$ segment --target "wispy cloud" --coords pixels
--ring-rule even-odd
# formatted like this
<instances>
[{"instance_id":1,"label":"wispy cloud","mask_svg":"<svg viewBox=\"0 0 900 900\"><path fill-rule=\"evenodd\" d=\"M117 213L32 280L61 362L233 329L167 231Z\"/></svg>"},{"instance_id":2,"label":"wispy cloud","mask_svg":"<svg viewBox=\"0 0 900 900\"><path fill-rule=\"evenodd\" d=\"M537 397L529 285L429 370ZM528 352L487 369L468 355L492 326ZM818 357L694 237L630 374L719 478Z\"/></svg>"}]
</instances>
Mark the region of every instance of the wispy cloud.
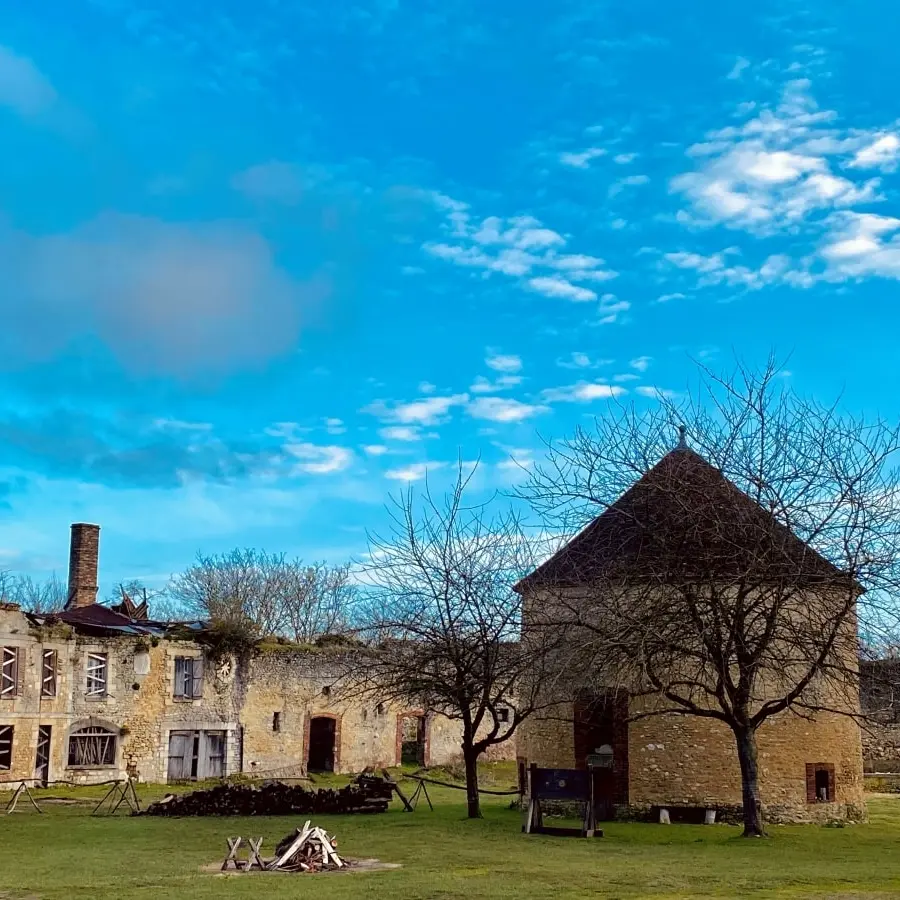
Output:
<instances>
[{"instance_id":1,"label":"wispy cloud","mask_svg":"<svg viewBox=\"0 0 900 900\"><path fill-rule=\"evenodd\" d=\"M582 169L588 169L592 160L607 155L606 149L595 147L590 147L583 151L577 152L565 152L560 154L559 161L564 165L575 168Z\"/></svg>"},{"instance_id":2,"label":"wispy cloud","mask_svg":"<svg viewBox=\"0 0 900 900\"><path fill-rule=\"evenodd\" d=\"M467 393L444 396L433 395L409 402L391 404L381 400L377 401L363 408L363 412L376 416L384 421L393 422L402 425L434 425L444 421L448 413L453 407L463 405L469 400Z\"/></svg>"},{"instance_id":3,"label":"wispy cloud","mask_svg":"<svg viewBox=\"0 0 900 900\"><path fill-rule=\"evenodd\" d=\"M274 160L253 166L233 176L231 183L235 190L256 201L273 201L293 206L302 199L305 189L304 181L297 167L289 163Z\"/></svg>"},{"instance_id":4,"label":"wispy cloud","mask_svg":"<svg viewBox=\"0 0 900 900\"><path fill-rule=\"evenodd\" d=\"M431 472L446 467L446 463L440 462L433 462L431 463L414 463L403 467L387 470L385 473L385 477L392 480L411 482L422 480Z\"/></svg>"},{"instance_id":5,"label":"wispy cloud","mask_svg":"<svg viewBox=\"0 0 900 900\"><path fill-rule=\"evenodd\" d=\"M543 400L549 403L556 402L589 402L600 399L606 399L615 398L627 392L621 386L595 382L586 382L582 381L572 385L545 389L541 395Z\"/></svg>"},{"instance_id":6,"label":"wispy cloud","mask_svg":"<svg viewBox=\"0 0 900 900\"><path fill-rule=\"evenodd\" d=\"M350 466L353 460L353 453L348 448L333 445L329 446L317 445L307 442L300 443L289 443L284 446L284 451L300 461L296 464L296 471L319 475L332 474L345 470Z\"/></svg>"},{"instance_id":7,"label":"wispy cloud","mask_svg":"<svg viewBox=\"0 0 900 900\"><path fill-rule=\"evenodd\" d=\"M421 440L423 436L421 429L409 426L388 426L379 430L379 435L385 440L405 442L413 442Z\"/></svg>"},{"instance_id":8,"label":"wispy cloud","mask_svg":"<svg viewBox=\"0 0 900 900\"><path fill-rule=\"evenodd\" d=\"M469 404L467 411L473 418L505 423L520 422L546 411L545 406L526 403L512 398L490 397L478 397Z\"/></svg>"},{"instance_id":9,"label":"wispy cloud","mask_svg":"<svg viewBox=\"0 0 900 900\"><path fill-rule=\"evenodd\" d=\"M522 381L522 377L515 375L505 375L497 378L492 381L482 376L477 376L470 387L471 393L480 394L494 393L510 389L519 385Z\"/></svg>"},{"instance_id":10,"label":"wispy cloud","mask_svg":"<svg viewBox=\"0 0 900 900\"><path fill-rule=\"evenodd\" d=\"M485 361L487 366L493 370L505 373L515 373L520 371L522 367L522 360L518 355L493 353L488 355Z\"/></svg>"},{"instance_id":11,"label":"wispy cloud","mask_svg":"<svg viewBox=\"0 0 900 900\"><path fill-rule=\"evenodd\" d=\"M0 45L0 106L4 106L23 116L29 117L36 116L48 110L57 101L57 94L50 82L31 60L14 52L11 48Z\"/></svg>"}]
</instances>

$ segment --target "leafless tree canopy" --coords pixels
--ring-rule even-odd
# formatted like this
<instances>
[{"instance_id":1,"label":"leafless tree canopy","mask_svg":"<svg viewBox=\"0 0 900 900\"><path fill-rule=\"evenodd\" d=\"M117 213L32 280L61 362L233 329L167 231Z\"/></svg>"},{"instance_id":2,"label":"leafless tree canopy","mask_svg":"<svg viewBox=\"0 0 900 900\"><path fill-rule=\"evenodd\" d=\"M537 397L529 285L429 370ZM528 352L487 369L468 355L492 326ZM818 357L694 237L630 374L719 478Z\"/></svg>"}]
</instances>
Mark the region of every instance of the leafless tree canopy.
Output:
<instances>
[{"instance_id":1,"label":"leafless tree canopy","mask_svg":"<svg viewBox=\"0 0 900 900\"><path fill-rule=\"evenodd\" d=\"M472 475L460 469L453 489L444 497L436 496L427 488L419 498L411 490L392 503L392 527L387 537L372 537L367 569L362 633L368 650L359 654L348 677L359 687L380 698L402 702L461 721L470 817L480 815L476 759L491 746L508 740L534 708L535 695L521 682L525 670L534 675L543 657L536 643L527 647L520 642L520 607L512 586L534 566L533 549L517 514L508 510L493 512L489 505L468 505L465 496Z\"/></svg>"},{"instance_id":2,"label":"leafless tree canopy","mask_svg":"<svg viewBox=\"0 0 900 900\"><path fill-rule=\"evenodd\" d=\"M248 549L215 556L200 556L192 567L172 580L167 594L189 615L233 625L245 626L259 636L283 635L299 642L308 642L327 634L344 633L347 628L347 615L354 589L350 576L350 565L330 566L323 563L308 564L298 559L290 560L283 555Z\"/></svg>"},{"instance_id":3,"label":"leafless tree canopy","mask_svg":"<svg viewBox=\"0 0 900 900\"><path fill-rule=\"evenodd\" d=\"M600 680L647 696L643 714L677 713L721 720L734 731L743 778L745 834L761 834L756 756L756 730L766 719L789 708L802 714L824 711L857 712L857 626L873 640L892 628L896 613L890 602L900 571L900 485L895 467L900 436L896 426L841 416L837 408L799 397L787 388L773 361L760 373L741 368L730 378L703 373L700 387L687 401L664 400L649 414L622 407L550 450L548 463L537 467L521 493L556 524L579 524L609 508L529 580L530 587L554 596L548 627L563 623L579 636L581 665L592 659ZM672 450L676 425L684 423L690 446Z\"/></svg>"},{"instance_id":4,"label":"leafless tree canopy","mask_svg":"<svg viewBox=\"0 0 900 900\"><path fill-rule=\"evenodd\" d=\"M67 598L67 585L54 574L43 580L38 580L28 575L17 575L7 572L0 572L0 595L5 601L18 604L23 610L38 613L47 613L58 612L64 608Z\"/></svg>"}]
</instances>

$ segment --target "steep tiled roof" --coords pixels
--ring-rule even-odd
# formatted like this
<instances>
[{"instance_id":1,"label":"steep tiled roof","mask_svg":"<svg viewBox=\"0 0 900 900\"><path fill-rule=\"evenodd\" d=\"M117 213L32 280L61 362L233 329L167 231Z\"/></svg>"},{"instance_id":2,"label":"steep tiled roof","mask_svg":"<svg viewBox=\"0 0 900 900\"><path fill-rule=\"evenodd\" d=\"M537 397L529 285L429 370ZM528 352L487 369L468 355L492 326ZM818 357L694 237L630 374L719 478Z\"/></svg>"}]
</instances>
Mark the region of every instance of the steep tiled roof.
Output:
<instances>
[{"instance_id":1,"label":"steep tiled roof","mask_svg":"<svg viewBox=\"0 0 900 900\"><path fill-rule=\"evenodd\" d=\"M537 586L569 586L594 582L606 578L644 578L669 580L718 577L725 578L782 579L836 582L841 577L837 569L743 492L694 451L682 446L672 451L556 554L518 584L519 589Z\"/></svg>"}]
</instances>

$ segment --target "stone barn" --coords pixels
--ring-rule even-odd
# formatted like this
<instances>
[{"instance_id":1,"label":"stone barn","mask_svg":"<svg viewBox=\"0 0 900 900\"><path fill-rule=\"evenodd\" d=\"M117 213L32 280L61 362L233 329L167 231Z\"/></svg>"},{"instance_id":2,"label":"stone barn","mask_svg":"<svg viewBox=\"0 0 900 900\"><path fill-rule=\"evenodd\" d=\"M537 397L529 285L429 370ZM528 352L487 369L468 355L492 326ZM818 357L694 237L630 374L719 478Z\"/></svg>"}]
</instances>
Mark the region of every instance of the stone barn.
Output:
<instances>
[{"instance_id":1,"label":"stone barn","mask_svg":"<svg viewBox=\"0 0 900 900\"><path fill-rule=\"evenodd\" d=\"M703 811L712 807L736 816L742 805L741 779L734 735L725 722L693 715L666 714L646 716L656 702L643 688L639 694L613 672L606 687L593 671L580 669L569 660L563 677L554 681L553 694L543 698L551 705L524 723L518 737L519 762L547 767L586 768L590 755L607 763L593 770L600 816L653 815L661 807L703 820ZM618 571L637 572L653 528L691 528L694 511L682 509L674 519L663 507L673 499L673 483L686 498L704 496L703 506L715 506L718 500L753 517L770 516L711 465L682 443L647 472L619 499L517 587L523 599L523 634L552 607L562 590L603 611L603 571L615 561ZM802 716L789 709L762 723L757 734L760 794L766 820L794 822L864 818L865 814L860 727L851 715L859 713L858 692L852 675L835 711ZM784 528L784 545L818 564L830 565ZM741 529L735 527L722 539L732 541ZM852 669L855 664L855 637L847 642L854 647Z\"/></svg>"}]
</instances>

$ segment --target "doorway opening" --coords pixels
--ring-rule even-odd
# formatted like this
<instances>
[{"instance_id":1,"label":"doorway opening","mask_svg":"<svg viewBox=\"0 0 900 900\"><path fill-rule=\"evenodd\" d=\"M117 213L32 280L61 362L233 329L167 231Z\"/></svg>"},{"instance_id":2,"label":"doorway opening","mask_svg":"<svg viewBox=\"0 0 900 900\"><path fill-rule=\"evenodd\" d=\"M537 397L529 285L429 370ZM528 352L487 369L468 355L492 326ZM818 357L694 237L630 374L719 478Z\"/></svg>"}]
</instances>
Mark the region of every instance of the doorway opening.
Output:
<instances>
[{"instance_id":1,"label":"doorway opening","mask_svg":"<svg viewBox=\"0 0 900 900\"><path fill-rule=\"evenodd\" d=\"M410 714L400 717L398 724L400 751L400 764L426 766L426 747L427 743L426 720L424 715L416 714Z\"/></svg>"},{"instance_id":2,"label":"doorway opening","mask_svg":"<svg viewBox=\"0 0 900 900\"><path fill-rule=\"evenodd\" d=\"M331 717L318 716L310 719L307 769L312 772L334 772L336 759L336 720Z\"/></svg>"},{"instance_id":3,"label":"doorway opening","mask_svg":"<svg viewBox=\"0 0 900 900\"><path fill-rule=\"evenodd\" d=\"M39 726L35 766L35 779L41 786L45 787L48 785L50 776L50 754L52 727L48 725Z\"/></svg>"},{"instance_id":4,"label":"doorway opening","mask_svg":"<svg viewBox=\"0 0 900 900\"><path fill-rule=\"evenodd\" d=\"M609 820L614 818L616 806L625 806L628 802L628 694L624 691L611 689L597 694L582 694L576 699L574 713L574 747L577 768L590 768L593 777L596 814L598 820Z\"/></svg>"}]
</instances>

